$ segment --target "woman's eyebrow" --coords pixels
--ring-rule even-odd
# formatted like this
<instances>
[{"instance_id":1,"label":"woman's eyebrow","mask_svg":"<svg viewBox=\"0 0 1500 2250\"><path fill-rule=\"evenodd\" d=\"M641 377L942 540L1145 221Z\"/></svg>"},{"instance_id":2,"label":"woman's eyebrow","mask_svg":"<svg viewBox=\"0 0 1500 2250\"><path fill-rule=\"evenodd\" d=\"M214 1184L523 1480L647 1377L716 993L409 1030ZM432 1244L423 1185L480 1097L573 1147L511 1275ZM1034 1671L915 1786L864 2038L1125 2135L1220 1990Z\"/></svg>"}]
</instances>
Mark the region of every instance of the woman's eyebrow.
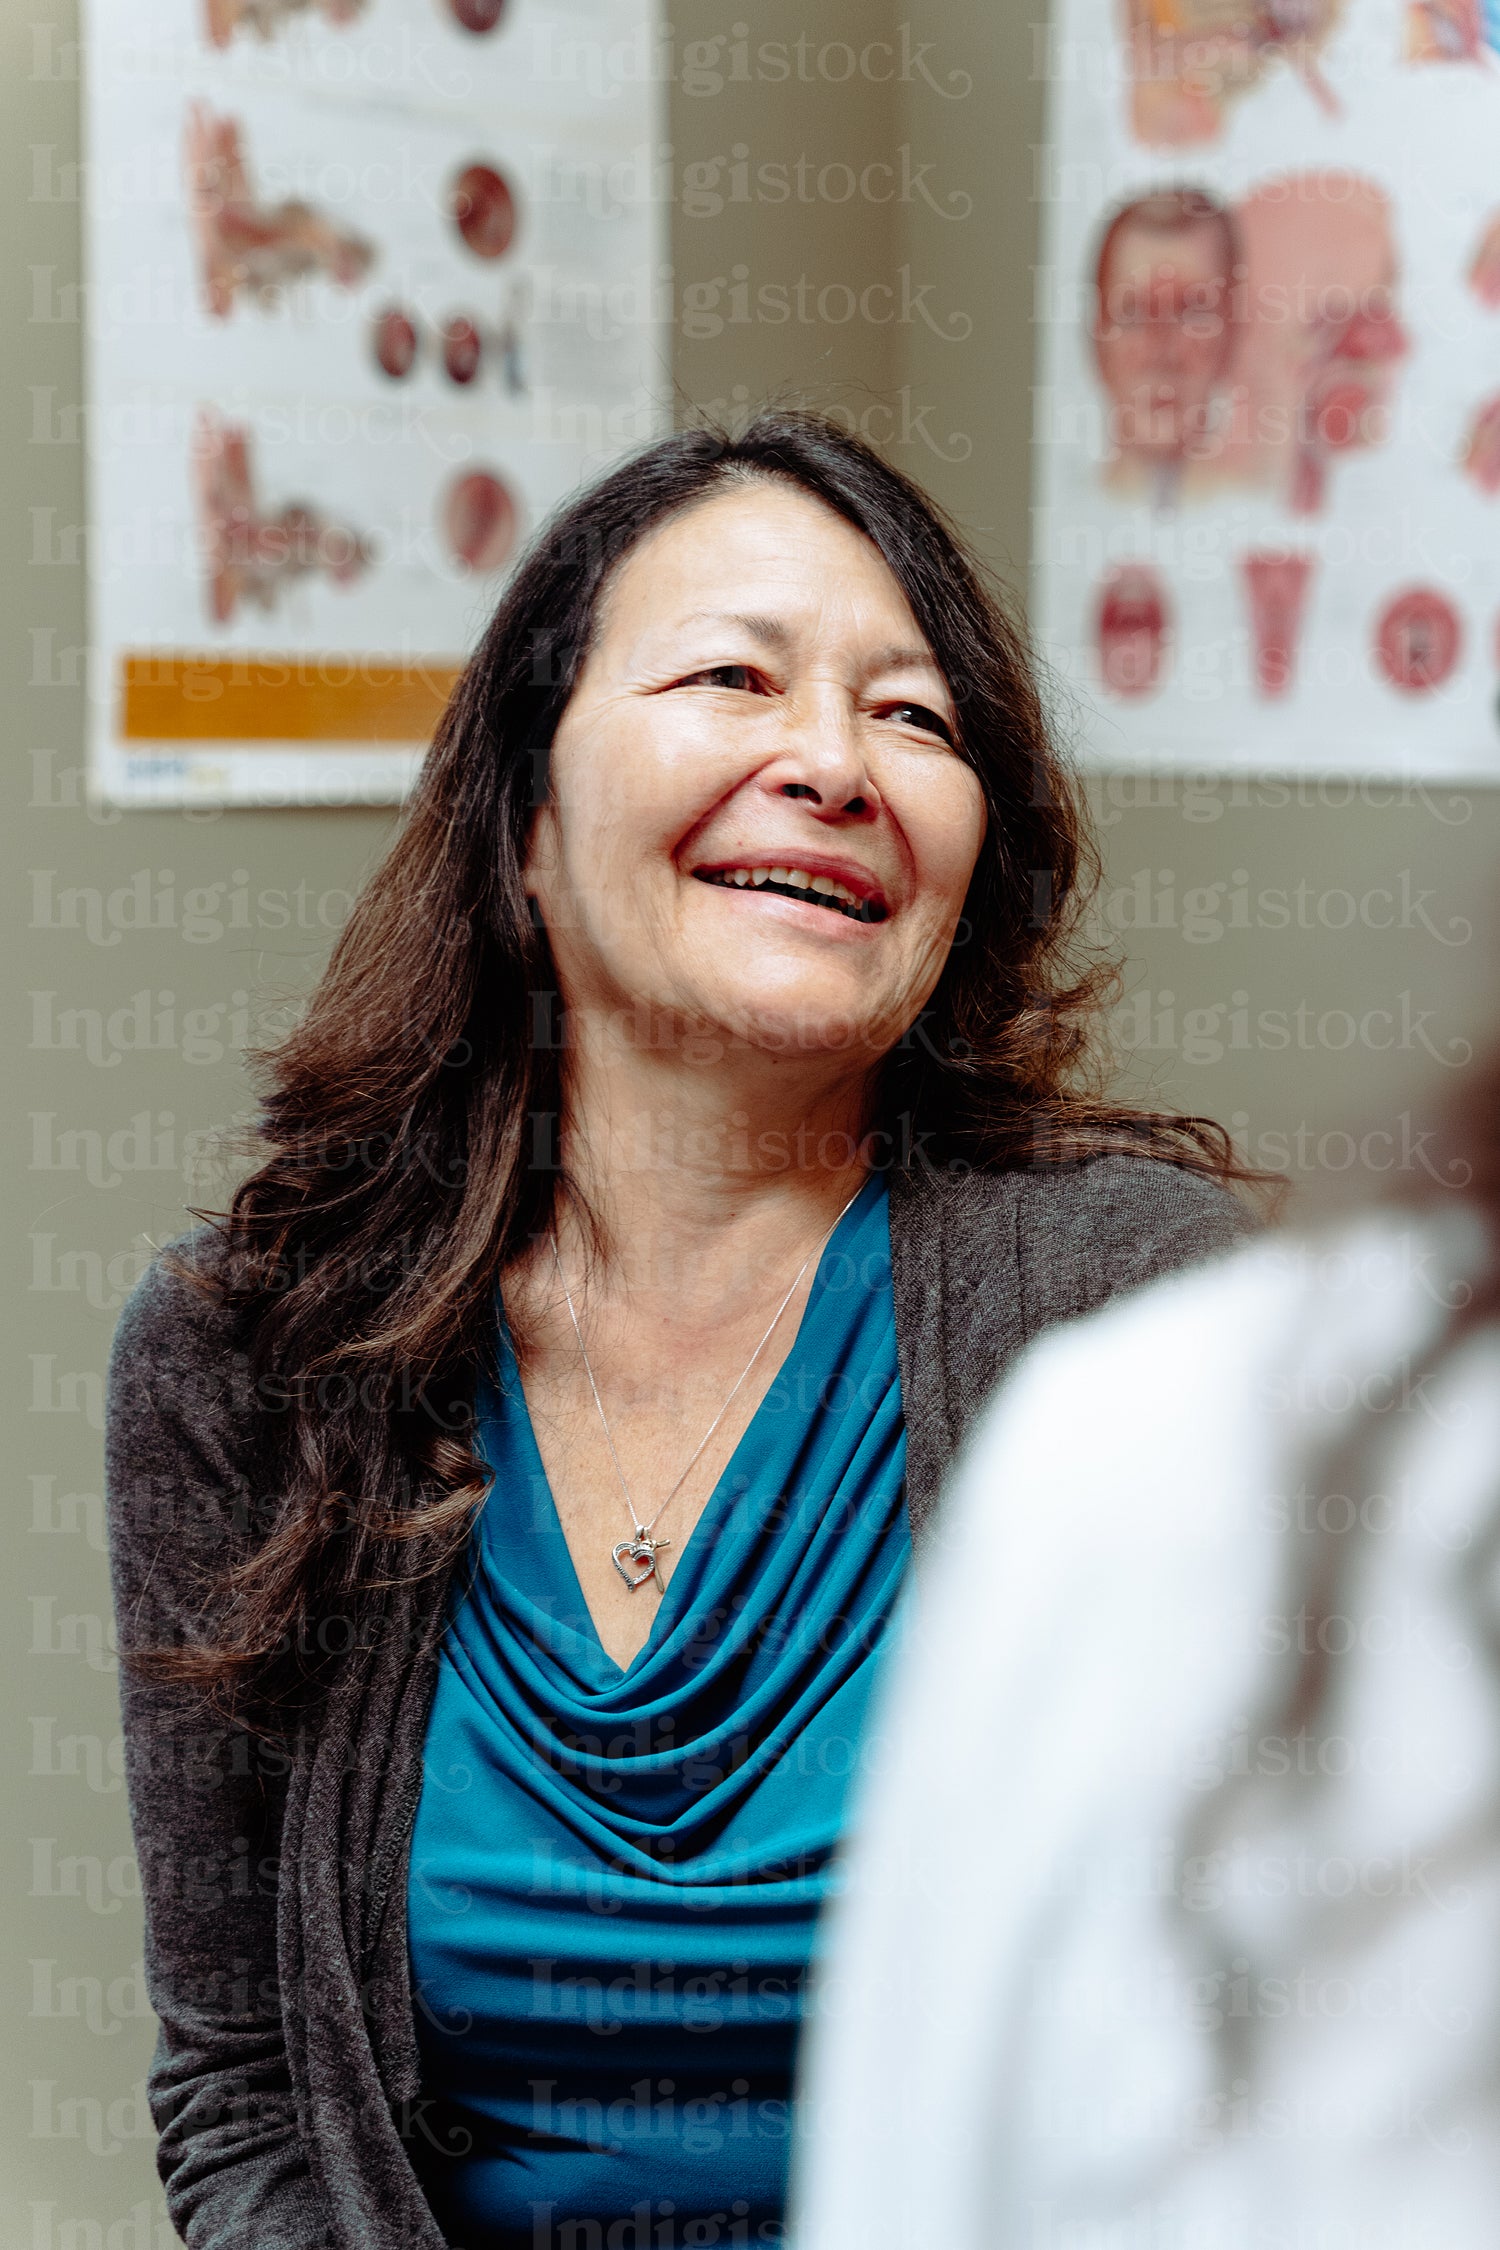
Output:
<instances>
[{"instance_id":1,"label":"woman's eyebrow","mask_svg":"<svg viewBox=\"0 0 1500 2250\"><path fill-rule=\"evenodd\" d=\"M784 652L794 637L787 625L777 618L755 614L704 610L691 613L680 622L685 626L701 623L713 623L738 627L758 642ZM866 668L869 675L892 669L923 669L942 679L941 669L929 648L923 643L909 644L892 643L874 652Z\"/></svg>"},{"instance_id":2,"label":"woman's eyebrow","mask_svg":"<svg viewBox=\"0 0 1500 2250\"><path fill-rule=\"evenodd\" d=\"M685 626L701 623L711 623L736 627L763 644L784 651L794 638L789 628L776 618L751 614L704 611L691 613L680 621Z\"/></svg>"},{"instance_id":3,"label":"woman's eyebrow","mask_svg":"<svg viewBox=\"0 0 1500 2250\"><path fill-rule=\"evenodd\" d=\"M868 670L873 673L893 669L923 669L942 679L942 671L931 651L924 644L891 644L875 653Z\"/></svg>"}]
</instances>

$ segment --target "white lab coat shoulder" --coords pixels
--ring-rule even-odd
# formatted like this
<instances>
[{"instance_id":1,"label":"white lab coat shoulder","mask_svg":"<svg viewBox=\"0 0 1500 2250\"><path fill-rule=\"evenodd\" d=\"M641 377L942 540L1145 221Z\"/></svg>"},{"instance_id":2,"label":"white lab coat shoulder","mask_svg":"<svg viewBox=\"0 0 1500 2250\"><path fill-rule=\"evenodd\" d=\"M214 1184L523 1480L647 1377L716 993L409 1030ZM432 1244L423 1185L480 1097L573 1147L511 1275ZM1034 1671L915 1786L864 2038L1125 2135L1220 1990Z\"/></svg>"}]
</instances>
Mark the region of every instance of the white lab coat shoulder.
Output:
<instances>
[{"instance_id":1,"label":"white lab coat shoulder","mask_svg":"<svg viewBox=\"0 0 1500 2250\"><path fill-rule=\"evenodd\" d=\"M1500 1501L1500 1339L1492 1327L1449 1343L1487 1249L1477 1224L1391 1214L1315 1238L1266 1237L1229 1259L1160 1282L1035 1345L976 1429L959 1467L884 1711L881 1774L868 1795L819 1991L804 2087L795 2250L959 2250L981 2244L1222 2245L1305 2240L1295 2206L1370 2210L1361 2246L1428 2239L1468 2250L1471 2197L1499 2189L1497 2119L1476 2116L1483 2070L1454 2031L1371 2015L1359 1981L1385 1962L1421 1963L1434 2010L1462 2003L1500 2041L1500 1720L1494 1568L1485 1558ZM1402 2235L1433 2195L1427 2134L1444 2139L1446 2234ZM1341 2014L1307 2001L1307 1976L1355 1995ZM1477 1883L1456 1868L1477 1831L1491 1835ZM1418 1854L1428 1891L1380 1887ZM1332 2158L1319 2087L1345 2100Z\"/></svg>"},{"instance_id":2,"label":"white lab coat shoulder","mask_svg":"<svg viewBox=\"0 0 1500 2250\"><path fill-rule=\"evenodd\" d=\"M1192 1506L1192 1494L1173 1485L1162 1470L1204 1462L1209 1479L1194 1517L1210 1517L1221 1477L1239 1484L1251 1462L1303 1453L1362 1414L1400 1397L1405 1376L1445 1333L1465 1303L1485 1246L1482 1230L1464 1215L1436 1224L1394 1214L1320 1236L1265 1236L1232 1257L1176 1274L1050 1333L1030 1349L977 1428L960 1462L936 1547L964 1547L971 1561L979 1542L1049 1537L1055 1518L1010 1504L1019 1471L1047 1480L1071 1509L1090 1511L1092 1530L1131 1546L1165 1506ZM1119 1520L1114 1501L1133 1480L1143 1513ZM1226 1423L1253 1439L1249 1457L1228 1452ZM996 1485L995 1464L1004 1464L1005 1490Z\"/></svg>"}]
</instances>

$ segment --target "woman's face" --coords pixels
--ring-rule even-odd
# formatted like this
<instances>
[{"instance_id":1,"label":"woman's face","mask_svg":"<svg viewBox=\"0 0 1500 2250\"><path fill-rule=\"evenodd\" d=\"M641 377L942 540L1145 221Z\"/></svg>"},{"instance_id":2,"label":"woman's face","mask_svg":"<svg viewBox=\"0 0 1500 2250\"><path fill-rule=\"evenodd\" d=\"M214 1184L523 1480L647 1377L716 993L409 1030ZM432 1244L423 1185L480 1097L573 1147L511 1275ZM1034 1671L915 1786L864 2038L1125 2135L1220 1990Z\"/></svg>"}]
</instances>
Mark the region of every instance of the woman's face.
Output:
<instances>
[{"instance_id":1,"label":"woman's face","mask_svg":"<svg viewBox=\"0 0 1500 2250\"><path fill-rule=\"evenodd\" d=\"M526 883L543 913L566 1005L615 1015L655 1040L666 1022L693 1032L703 1060L732 1043L788 1057L841 1054L863 1069L891 1047L920 1012L947 958L985 827L979 782L955 750L953 701L895 579L871 542L820 502L792 487L763 481L714 495L654 529L626 558L606 590L594 640L553 742L551 799L533 824Z\"/></svg>"}]
</instances>

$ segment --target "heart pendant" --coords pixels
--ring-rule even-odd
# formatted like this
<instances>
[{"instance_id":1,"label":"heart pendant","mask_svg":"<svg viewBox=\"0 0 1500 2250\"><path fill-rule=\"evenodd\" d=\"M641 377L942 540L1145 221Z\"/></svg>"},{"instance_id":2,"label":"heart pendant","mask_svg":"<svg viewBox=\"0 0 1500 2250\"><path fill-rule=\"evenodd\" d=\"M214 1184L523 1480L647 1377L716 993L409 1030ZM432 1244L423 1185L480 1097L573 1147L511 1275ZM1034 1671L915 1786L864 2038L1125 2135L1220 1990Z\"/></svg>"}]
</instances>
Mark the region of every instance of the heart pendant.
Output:
<instances>
[{"instance_id":1,"label":"heart pendant","mask_svg":"<svg viewBox=\"0 0 1500 2250\"><path fill-rule=\"evenodd\" d=\"M642 1535L632 1539L619 1541L612 1549L612 1561L632 1592L657 1575L657 1550L671 1544L666 1541L655 1542Z\"/></svg>"}]
</instances>

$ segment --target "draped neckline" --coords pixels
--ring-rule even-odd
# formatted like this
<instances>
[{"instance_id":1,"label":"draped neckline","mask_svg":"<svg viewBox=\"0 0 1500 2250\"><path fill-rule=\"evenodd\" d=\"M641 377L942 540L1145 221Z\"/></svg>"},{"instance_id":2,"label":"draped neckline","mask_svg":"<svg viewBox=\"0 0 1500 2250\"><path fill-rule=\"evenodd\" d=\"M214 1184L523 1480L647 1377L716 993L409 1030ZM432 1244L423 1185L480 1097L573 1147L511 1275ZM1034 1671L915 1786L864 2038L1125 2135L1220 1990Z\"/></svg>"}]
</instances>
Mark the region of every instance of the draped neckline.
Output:
<instances>
[{"instance_id":1,"label":"draped neckline","mask_svg":"<svg viewBox=\"0 0 1500 2250\"><path fill-rule=\"evenodd\" d=\"M899 1619L911 1548L886 1183L878 1174L860 1191L823 1251L795 1337L687 1540L642 1648L627 1667L607 1656L587 1608L513 1367L502 1347L476 1441L495 1478L476 1527L477 1568L446 1635L423 1756L423 1784L407 1871L411 1982L421 2001L422 2091L453 2131L452 2162L434 2148L422 2174L450 2241L527 2243L542 2210L609 2227L640 2205L677 2227L734 2206L750 2228L781 2221L796 2044L822 1907L833 1885L846 1805L867 1766L866 1714Z\"/></svg>"},{"instance_id":2,"label":"draped neckline","mask_svg":"<svg viewBox=\"0 0 1500 2250\"><path fill-rule=\"evenodd\" d=\"M529 1794L551 1797L572 1831L613 1861L622 1850L644 1880L714 1884L738 1857L732 1841L756 1800L816 1710L844 1691L879 1637L911 1544L903 1488L905 1444L894 1334L886 1181L873 1174L824 1248L797 1334L684 1548L641 1649L626 1668L606 1654L581 1589L503 1338L497 1338L496 1378L480 1388L477 1448L495 1473L444 1634L442 1706L459 1693L497 1758ZM426 1769L429 1790L446 1789L441 1750Z\"/></svg>"},{"instance_id":3,"label":"draped neckline","mask_svg":"<svg viewBox=\"0 0 1500 2250\"><path fill-rule=\"evenodd\" d=\"M764 1442L760 1426L763 1406L790 1372L825 1310L831 1268L886 1192L883 1174L872 1173L843 1214L821 1251L811 1287L785 1355L734 1448L698 1518L683 1542L645 1639L628 1664L621 1667L605 1648L587 1600L536 1437L535 1427L498 1289L496 1295L498 1335L497 1376L485 1385L482 1404L486 1416L507 1410L513 1419L507 1440L535 1495L545 1493L554 1545L551 1559L555 1583L562 1581L574 1607L570 1623L582 1642L590 1643L606 1687L634 1681L673 1627L703 1574L703 1549L714 1542L735 1499L752 1481L747 1468ZM621 1537L627 1536L626 1507L621 1494Z\"/></svg>"}]
</instances>

